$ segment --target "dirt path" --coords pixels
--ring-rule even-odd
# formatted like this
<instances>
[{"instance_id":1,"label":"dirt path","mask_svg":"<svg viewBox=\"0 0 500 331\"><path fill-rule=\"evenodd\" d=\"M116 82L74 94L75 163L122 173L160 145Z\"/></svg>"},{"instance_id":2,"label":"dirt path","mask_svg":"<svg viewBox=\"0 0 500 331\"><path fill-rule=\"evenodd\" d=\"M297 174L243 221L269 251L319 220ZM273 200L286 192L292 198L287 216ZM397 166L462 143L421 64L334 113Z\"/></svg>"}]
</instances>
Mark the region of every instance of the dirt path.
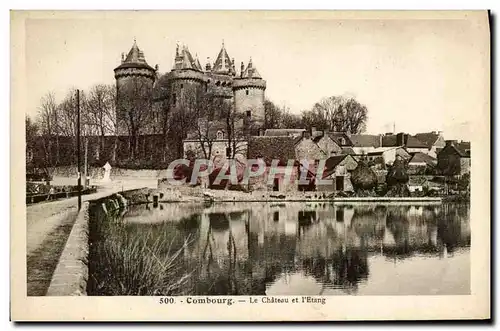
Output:
<instances>
[{"instance_id":1,"label":"dirt path","mask_svg":"<svg viewBox=\"0 0 500 331\"><path fill-rule=\"evenodd\" d=\"M27 245L26 249L27 259L27 288L28 296L41 296L45 295L51 280L52 276L76 218L78 201L77 197L67 199L45 202L28 206L26 207L27 225ZM93 194L82 196L82 202L87 200L98 199L119 191L143 187L140 182L117 187L117 186L107 188L99 192Z\"/></svg>"}]
</instances>

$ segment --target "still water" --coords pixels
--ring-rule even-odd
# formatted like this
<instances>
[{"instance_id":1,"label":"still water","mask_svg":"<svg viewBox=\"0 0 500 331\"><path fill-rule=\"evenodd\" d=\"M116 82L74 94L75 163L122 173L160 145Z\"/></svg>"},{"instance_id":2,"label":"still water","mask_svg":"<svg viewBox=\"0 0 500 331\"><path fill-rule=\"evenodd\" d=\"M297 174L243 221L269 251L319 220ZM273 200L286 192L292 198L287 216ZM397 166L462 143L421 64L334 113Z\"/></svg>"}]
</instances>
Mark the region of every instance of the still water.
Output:
<instances>
[{"instance_id":1,"label":"still water","mask_svg":"<svg viewBox=\"0 0 500 331\"><path fill-rule=\"evenodd\" d=\"M168 239L168 251L186 246L179 258L182 272L189 274L189 294L196 295L416 295L454 295L470 293L470 209L468 205L452 204L423 204L419 205L310 203L221 203L208 206L184 204L139 205L130 207L123 218L128 232L139 236L152 232Z\"/></svg>"}]
</instances>

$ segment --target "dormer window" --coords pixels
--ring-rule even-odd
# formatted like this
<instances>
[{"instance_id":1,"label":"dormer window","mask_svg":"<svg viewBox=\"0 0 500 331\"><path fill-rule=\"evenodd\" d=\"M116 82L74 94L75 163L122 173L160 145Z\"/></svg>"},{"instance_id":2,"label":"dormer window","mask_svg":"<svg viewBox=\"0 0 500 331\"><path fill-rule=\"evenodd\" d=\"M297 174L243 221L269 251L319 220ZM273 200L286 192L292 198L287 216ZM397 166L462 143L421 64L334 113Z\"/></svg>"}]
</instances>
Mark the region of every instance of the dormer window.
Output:
<instances>
[{"instance_id":1,"label":"dormer window","mask_svg":"<svg viewBox=\"0 0 500 331\"><path fill-rule=\"evenodd\" d=\"M341 145L345 145L345 139L342 137L341 136L339 140L340 144Z\"/></svg>"},{"instance_id":2,"label":"dormer window","mask_svg":"<svg viewBox=\"0 0 500 331\"><path fill-rule=\"evenodd\" d=\"M217 140L222 140L224 139L224 135L223 131L219 130L218 132L217 130Z\"/></svg>"}]
</instances>

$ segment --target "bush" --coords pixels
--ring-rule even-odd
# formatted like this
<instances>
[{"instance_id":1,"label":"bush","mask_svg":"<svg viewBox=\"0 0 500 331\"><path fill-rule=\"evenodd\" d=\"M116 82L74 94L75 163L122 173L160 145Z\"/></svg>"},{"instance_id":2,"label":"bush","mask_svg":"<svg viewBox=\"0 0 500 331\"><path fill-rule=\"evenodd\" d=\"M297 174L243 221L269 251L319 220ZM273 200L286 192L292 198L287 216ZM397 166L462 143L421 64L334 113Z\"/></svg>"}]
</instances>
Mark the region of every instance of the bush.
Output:
<instances>
[{"instance_id":1,"label":"bush","mask_svg":"<svg viewBox=\"0 0 500 331\"><path fill-rule=\"evenodd\" d=\"M356 168L352 173L351 180L353 186L356 191L367 190L371 190L377 186L377 177L374 171L369 167L361 160Z\"/></svg>"},{"instance_id":2,"label":"bush","mask_svg":"<svg viewBox=\"0 0 500 331\"><path fill-rule=\"evenodd\" d=\"M154 229L144 234L138 235L136 231L130 231L120 220L119 199L117 204L109 199L96 202L91 206L89 274L89 282L88 289L89 295L139 295L143 296L183 294L190 275L182 273L182 251L187 244L186 240L181 248L173 248L172 242L177 238L168 238L163 231L158 232ZM106 206L107 212L102 208L103 202Z\"/></svg>"}]
</instances>

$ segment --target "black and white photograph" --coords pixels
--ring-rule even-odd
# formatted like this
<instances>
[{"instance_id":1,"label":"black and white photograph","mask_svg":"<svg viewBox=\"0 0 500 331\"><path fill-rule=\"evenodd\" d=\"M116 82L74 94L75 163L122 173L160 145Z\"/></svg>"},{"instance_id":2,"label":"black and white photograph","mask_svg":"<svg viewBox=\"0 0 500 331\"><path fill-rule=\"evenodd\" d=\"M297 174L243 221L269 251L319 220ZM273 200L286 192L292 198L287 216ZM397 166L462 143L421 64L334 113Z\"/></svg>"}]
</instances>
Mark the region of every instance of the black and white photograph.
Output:
<instances>
[{"instance_id":1,"label":"black and white photograph","mask_svg":"<svg viewBox=\"0 0 500 331\"><path fill-rule=\"evenodd\" d=\"M230 306L234 309L255 303L285 311L288 305L323 307L343 300L393 297L393 304L410 297L452 301L475 297L477 316L488 316L487 278L476 278L489 276L489 228L489 194L489 27L487 11L419 13L384 12L376 14L350 12L335 16L320 12L199 11L45 12L14 11L10 14L24 39L13 39L13 48L21 58L11 60L22 69L12 87L22 107L16 109L21 124L16 135L25 151L18 166L19 193L21 214L26 220L17 238L24 240L16 249L25 274L16 276L24 289L20 295L30 298L98 298L149 297L158 305L170 304L194 312L202 305Z\"/></svg>"}]
</instances>

